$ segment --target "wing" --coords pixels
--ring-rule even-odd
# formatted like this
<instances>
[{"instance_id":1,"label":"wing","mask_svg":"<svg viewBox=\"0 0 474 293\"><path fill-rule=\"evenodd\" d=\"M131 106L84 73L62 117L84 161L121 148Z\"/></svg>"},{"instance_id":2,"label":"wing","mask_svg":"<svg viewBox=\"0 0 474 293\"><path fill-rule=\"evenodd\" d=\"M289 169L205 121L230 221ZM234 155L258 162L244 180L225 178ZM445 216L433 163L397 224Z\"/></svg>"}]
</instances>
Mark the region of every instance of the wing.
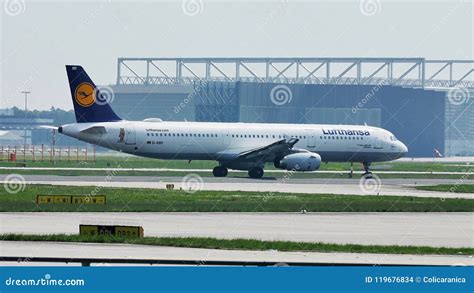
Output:
<instances>
[{"instance_id":1,"label":"wing","mask_svg":"<svg viewBox=\"0 0 474 293\"><path fill-rule=\"evenodd\" d=\"M296 138L289 138L280 140L266 146L253 149L245 151L238 153L234 153L230 150L225 152L226 153L221 153L221 159L231 160L246 161L257 161L259 160L270 161L279 156L284 156L292 152L291 150L295 144L300 140Z\"/></svg>"}]
</instances>

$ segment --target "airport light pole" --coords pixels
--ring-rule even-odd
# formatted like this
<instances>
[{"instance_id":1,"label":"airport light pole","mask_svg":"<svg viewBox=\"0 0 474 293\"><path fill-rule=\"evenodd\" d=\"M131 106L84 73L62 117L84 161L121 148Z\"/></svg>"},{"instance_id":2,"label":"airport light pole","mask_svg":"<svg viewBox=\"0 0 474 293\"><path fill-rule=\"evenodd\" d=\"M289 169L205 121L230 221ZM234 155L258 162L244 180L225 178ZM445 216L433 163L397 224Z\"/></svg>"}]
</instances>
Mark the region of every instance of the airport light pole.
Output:
<instances>
[{"instance_id":1,"label":"airport light pole","mask_svg":"<svg viewBox=\"0 0 474 293\"><path fill-rule=\"evenodd\" d=\"M26 167L26 151L27 133L27 128L26 130L27 122L27 106L28 94L31 92L29 91L22 91L21 93L25 94L25 109L24 134L24 162Z\"/></svg>"}]
</instances>

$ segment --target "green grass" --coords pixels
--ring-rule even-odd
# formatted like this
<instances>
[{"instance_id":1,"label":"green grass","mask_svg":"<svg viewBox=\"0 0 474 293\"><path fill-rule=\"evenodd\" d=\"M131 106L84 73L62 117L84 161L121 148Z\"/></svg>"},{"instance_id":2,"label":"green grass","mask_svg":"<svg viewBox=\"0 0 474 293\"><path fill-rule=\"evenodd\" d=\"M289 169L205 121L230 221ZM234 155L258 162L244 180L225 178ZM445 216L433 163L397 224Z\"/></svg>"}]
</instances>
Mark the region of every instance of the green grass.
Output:
<instances>
[{"instance_id":1,"label":"green grass","mask_svg":"<svg viewBox=\"0 0 474 293\"><path fill-rule=\"evenodd\" d=\"M466 199L448 199L417 197L336 195L330 194L308 194L226 191L200 191L190 194L178 189L173 190L155 189L125 188L105 188L90 186L80 186L26 185L25 190L14 194L8 194L4 189L0 189L0 212L95 212L99 211L116 212L298 212L304 209L310 212L470 212L474 211L474 200ZM107 205L52 204L36 205L35 200L37 194L58 195L98 194L107 196Z\"/></svg>"},{"instance_id":2,"label":"green grass","mask_svg":"<svg viewBox=\"0 0 474 293\"><path fill-rule=\"evenodd\" d=\"M181 168L204 169L211 169L217 164L212 161L194 161L190 162L182 160L164 160L144 158L135 156L96 156L96 162L92 161L92 157L89 157L86 162L81 156L79 162L75 161L75 157L68 161L63 157L60 162L57 158L54 164L49 160L41 161L37 159L34 163L31 157L27 159L27 167L62 167L85 168ZM5 167L15 167L23 162L23 156L18 156L16 162L0 161L0 166Z\"/></svg>"},{"instance_id":3,"label":"green grass","mask_svg":"<svg viewBox=\"0 0 474 293\"><path fill-rule=\"evenodd\" d=\"M423 186L416 186L417 189L431 191L437 191L451 193L474 193L474 184L439 184L441 185Z\"/></svg>"},{"instance_id":4,"label":"green grass","mask_svg":"<svg viewBox=\"0 0 474 293\"><path fill-rule=\"evenodd\" d=\"M49 161L39 161L33 162L31 158L27 158L27 167L100 168L158 168L181 169L203 169L203 171L195 172L204 177L212 177L212 173L210 170L218 164L213 161L191 161L191 162L180 160L164 160L143 158L134 156L102 156L97 156L97 162L83 160L78 162L64 160L58 161L54 164ZM470 179L474 178L473 167L469 164L435 163L403 162L383 162L372 164L373 172L381 178L446 179L458 179L461 175L455 174L382 174L376 172L378 171L411 171L434 172L471 172L466 179ZM6 174L15 173L27 175L47 175L70 176L82 176L86 175L95 176L103 176L109 173L104 170L23 170L17 168L13 170L0 170L0 174ZM341 173L333 174L325 174L320 172L304 173L299 172L292 175L292 178L348 178L348 173L350 169L350 163L329 163L321 165L320 171L338 171ZM121 176L186 176L189 172L183 171L119 171L113 172ZM0 161L0 167L18 167L22 158L17 162ZM275 173L267 172L265 177L283 178L287 173ZM229 176L247 177L247 173L236 173L230 172ZM354 164L354 171L361 171L362 168L360 164ZM266 164L266 171L275 170L272 164Z\"/></svg>"},{"instance_id":5,"label":"green grass","mask_svg":"<svg viewBox=\"0 0 474 293\"><path fill-rule=\"evenodd\" d=\"M44 161L38 161L33 162L31 157L27 157L27 167L65 167L84 168L88 167L101 168L174 168L181 169L185 168L198 169L211 169L218 164L213 161L193 161L189 162L184 160L165 160L144 158L135 156L113 156L101 155L96 157L96 162L93 162L91 155L86 162L82 156L77 163L75 160L68 161L63 157L61 161L56 160L55 164L48 160ZM413 171L436 172L468 172L468 170L472 170L474 166L468 164L454 163L414 162L381 162L379 163L373 163L372 167L374 171L380 170L389 171ZM350 169L350 163L331 163L327 164L322 164L320 170L347 171ZM0 161L0 167L15 167L24 159L20 155L17 162ZM361 164L354 164L354 170L362 170ZM266 169L275 169L272 164L267 164Z\"/></svg>"},{"instance_id":6,"label":"green grass","mask_svg":"<svg viewBox=\"0 0 474 293\"><path fill-rule=\"evenodd\" d=\"M104 236L68 235L64 234L42 235L8 234L0 234L0 240L7 241L41 241L64 242L99 243L117 243L180 247L217 249L238 250L256 250L261 251L266 250L289 251L318 252L370 253L399 254L466 255L474 255L474 248L456 248L420 246L396 246L345 244L314 243L282 241L266 241L250 239L225 239L190 237L147 237L135 239L122 237Z\"/></svg>"}]
</instances>

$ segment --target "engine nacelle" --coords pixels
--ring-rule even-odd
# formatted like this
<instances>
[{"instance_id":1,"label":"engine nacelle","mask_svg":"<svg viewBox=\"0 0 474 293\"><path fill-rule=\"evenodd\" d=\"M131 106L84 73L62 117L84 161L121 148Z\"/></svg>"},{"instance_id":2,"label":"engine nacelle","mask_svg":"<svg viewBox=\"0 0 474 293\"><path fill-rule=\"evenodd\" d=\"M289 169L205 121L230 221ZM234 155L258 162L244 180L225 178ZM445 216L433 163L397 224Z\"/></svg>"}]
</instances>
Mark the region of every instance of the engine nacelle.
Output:
<instances>
[{"instance_id":1,"label":"engine nacelle","mask_svg":"<svg viewBox=\"0 0 474 293\"><path fill-rule=\"evenodd\" d=\"M310 152L306 152L302 153L297 153L288 155L283 158L279 163L280 168L282 169L300 171L314 171L319 169L321 162L321 158L319 154Z\"/></svg>"}]
</instances>

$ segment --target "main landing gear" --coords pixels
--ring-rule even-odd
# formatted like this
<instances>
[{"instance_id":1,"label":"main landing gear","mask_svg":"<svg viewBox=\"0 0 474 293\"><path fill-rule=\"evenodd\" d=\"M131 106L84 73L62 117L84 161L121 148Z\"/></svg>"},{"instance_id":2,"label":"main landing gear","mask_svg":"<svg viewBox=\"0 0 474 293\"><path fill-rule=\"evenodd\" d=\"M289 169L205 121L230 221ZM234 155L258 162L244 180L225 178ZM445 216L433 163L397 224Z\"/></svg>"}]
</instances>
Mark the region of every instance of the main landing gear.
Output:
<instances>
[{"instance_id":1,"label":"main landing gear","mask_svg":"<svg viewBox=\"0 0 474 293\"><path fill-rule=\"evenodd\" d=\"M263 168L259 167L253 167L248 171L248 175L252 178L262 178L263 174L264 176L264 172Z\"/></svg>"},{"instance_id":2,"label":"main landing gear","mask_svg":"<svg viewBox=\"0 0 474 293\"><path fill-rule=\"evenodd\" d=\"M228 169L226 167L220 166L216 166L213 170L213 175L216 177L226 177L228 173Z\"/></svg>"},{"instance_id":3,"label":"main landing gear","mask_svg":"<svg viewBox=\"0 0 474 293\"><path fill-rule=\"evenodd\" d=\"M372 172L370 172L370 162L363 162L364 171L365 171L363 175L366 179L372 178Z\"/></svg>"},{"instance_id":4,"label":"main landing gear","mask_svg":"<svg viewBox=\"0 0 474 293\"><path fill-rule=\"evenodd\" d=\"M258 179L263 177L264 173L264 171L262 167L261 167L255 166L257 167L250 167L252 168L248 169L248 173L249 177ZM224 166L216 166L213 170L213 175L216 177L226 177L228 174L228 168ZM238 170L244 170L247 168L243 169L244 168L240 169Z\"/></svg>"}]
</instances>

